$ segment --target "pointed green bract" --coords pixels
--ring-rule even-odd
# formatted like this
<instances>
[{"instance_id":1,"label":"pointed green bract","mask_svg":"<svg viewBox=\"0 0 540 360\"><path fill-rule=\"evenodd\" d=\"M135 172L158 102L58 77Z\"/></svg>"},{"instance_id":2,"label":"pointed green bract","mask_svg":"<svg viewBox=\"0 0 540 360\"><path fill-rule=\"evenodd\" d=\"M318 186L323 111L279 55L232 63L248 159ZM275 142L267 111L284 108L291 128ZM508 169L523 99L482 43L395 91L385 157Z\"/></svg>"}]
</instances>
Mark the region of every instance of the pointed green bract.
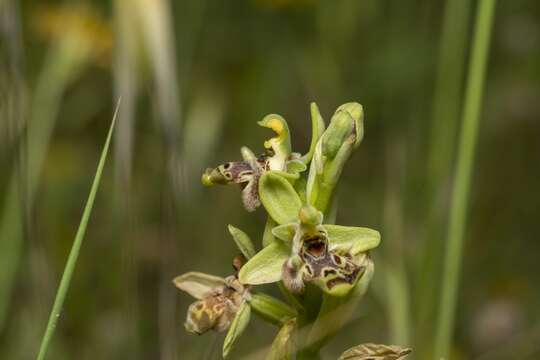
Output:
<instances>
[{"instance_id":1,"label":"pointed green bract","mask_svg":"<svg viewBox=\"0 0 540 360\"><path fill-rule=\"evenodd\" d=\"M215 288L225 285L225 280L220 277L199 272L189 272L175 278L173 282L177 288L188 293L193 297L199 300L201 299L211 291Z\"/></svg>"},{"instance_id":2,"label":"pointed green bract","mask_svg":"<svg viewBox=\"0 0 540 360\"><path fill-rule=\"evenodd\" d=\"M312 137L309 152L300 159L306 164L308 164L312 160L317 144L325 129L324 121L321 115L317 105L314 101L310 106L312 125Z\"/></svg>"},{"instance_id":3,"label":"pointed green bract","mask_svg":"<svg viewBox=\"0 0 540 360\"><path fill-rule=\"evenodd\" d=\"M88 198L81 219L61 280L49 319L46 330L41 343L37 359L41 360L45 358L47 351L61 313L65 298L73 275L80 251L97 192L101 180L101 176L104 168L119 107L121 101L118 101L105 143L101 155Z\"/></svg>"},{"instance_id":4,"label":"pointed green bract","mask_svg":"<svg viewBox=\"0 0 540 360\"><path fill-rule=\"evenodd\" d=\"M326 225L325 223L324 228L327 230L331 249L338 247L340 248L349 249L352 256L375 248L380 244L380 233L377 231L369 228L361 227L354 227L335 225Z\"/></svg>"},{"instance_id":5,"label":"pointed green bract","mask_svg":"<svg viewBox=\"0 0 540 360\"><path fill-rule=\"evenodd\" d=\"M249 302L253 310L260 316L271 323L281 326L286 321L298 315L295 310L287 304L271 296L261 293L256 293L251 296Z\"/></svg>"},{"instance_id":6,"label":"pointed green bract","mask_svg":"<svg viewBox=\"0 0 540 360\"><path fill-rule=\"evenodd\" d=\"M291 184L284 178L272 171L271 171L262 175L259 184L259 193L261 201L270 216L279 224L283 224L292 222L296 219L298 212L302 205L301 200Z\"/></svg>"},{"instance_id":7,"label":"pointed green bract","mask_svg":"<svg viewBox=\"0 0 540 360\"><path fill-rule=\"evenodd\" d=\"M224 341L223 348L222 352L223 358L226 358L229 354L233 346L238 339L242 334L247 326L249 322L251 313L251 308L247 302L244 302L241 306L236 315L228 331Z\"/></svg>"},{"instance_id":8,"label":"pointed green bract","mask_svg":"<svg viewBox=\"0 0 540 360\"><path fill-rule=\"evenodd\" d=\"M280 280L283 263L285 262L289 255L290 250L286 245L279 241L274 241L258 253L245 264L241 269L239 273L239 279L242 284L249 284L253 285L276 282Z\"/></svg>"},{"instance_id":9,"label":"pointed green bract","mask_svg":"<svg viewBox=\"0 0 540 360\"><path fill-rule=\"evenodd\" d=\"M246 233L239 229L231 225L228 225L228 229L236 244L239 249L244 256L248 259L252 258L256 253L254 246L250 238Z\"/></svg>"}]
</instances>

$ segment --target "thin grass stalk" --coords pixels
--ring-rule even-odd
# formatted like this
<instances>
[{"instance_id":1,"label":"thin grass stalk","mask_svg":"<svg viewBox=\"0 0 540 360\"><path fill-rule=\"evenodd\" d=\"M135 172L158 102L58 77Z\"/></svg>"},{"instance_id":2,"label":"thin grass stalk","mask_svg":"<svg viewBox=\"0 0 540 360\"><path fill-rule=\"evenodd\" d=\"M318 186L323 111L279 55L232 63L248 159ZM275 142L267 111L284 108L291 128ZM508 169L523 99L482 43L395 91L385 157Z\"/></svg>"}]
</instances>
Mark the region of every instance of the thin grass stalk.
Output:
<instances>
[{"instance_id":1,"label":"thin grass stalk","mask_svg":"<svg viewBox=\"0 0 540 360\"><path fill-rule=\"evenodd\" d=\"M448 358L454 325L464 233L466 222L468 202L475 149L476 145L481 103L484 85L487 60L496 0L480 0L477 11L475 23L475 29L469 66L461 133L460 136L457 163L455 172L446 249L442 283L442 293L439 306L439 313L435 343L435 359Z\"/></svg>"},{"instance_id":2,"label":"thin grass stalk","mask_svg":"<svg viewBox=\"0 0 540 360\"><path fill-rule=\"evenodd\" d=\"M447 194L453 161L453 155L456 144L455 135L457 129L461 106L463 93L464 76L471 4L469 0L447 0L445 5L442 32L440 40L432 117L432 124L427 163L426 233L416 264L416 281L417 287L415 309L415 315L417 339L418 344L431 343L435 324L431 320L436 311L440 272L437 254L442 254L447 215L445 203L448 199ZM426 346L420 346L419 351L427 350Z\"/></svg>"},{"instance_id":3,"label":"thin grass stalk","mask_svg":"<svg viewBox=\"0 0 540 360\"><path fill-rule=\"evenodd\" d=\"M148 54L156 90L155 100L157 107L166 158L164 184L162 191L163 201L164 227L170 231L165 235L161 242L161 277L159 287L158 301L159 305L158 319L160 350L161 358L177 358L177 352L176 342L178 329L175 319L169 315L175 310L174 290L170 285L170 279L175 271L171 255L178 253L177 243L173 239L178 234L177 221L183 209L181 201L185 198L182 177L184 163L180 152L182 135L180 119L181 109L176 64L176 57L173 22L171 16L171 2L167 0L138 0L133 3L137 10L141 32L145 48Z\"/></svg>"},{"instance_id":4,"label":"thin grass stalk","mask_svg":"<svg viewBox=\"0 0 540 360\"><path fill-rule=\"evenodd\" d=\"M395 136L390 135L386 148L386 160L387 168L385 196L383 212L384 236L386 240L384 248L386 259L384 269L386 288L386 304L388 316L390 335L390 341L395 344L408 345L410 338L409 334L410 324L410 292L407 279L407 271L405 261L405 247L403 241L405 234L402 194L406 160L406 148L403 141L399 141Z\"/></svg>"},{"instance_id":5,"label":"thin grass stalk","mask_svg":"<svg viewBox=\"0 0 540 360\"><path fill-rule=\"evenodd\" d=\"M115 186L113 226L115 238L119 240L119 245L122 249L121 260L121 270L123 301L123 308L122 317L127 329L126 340L127 351L123 356L135 359L140 352L139 331L140 319L139 298L132 295L137 293L137 269L138 263L136 234L140 230L135 219L135 213L133 203L132 173L133 165L135 124L137 111L135 104L138 93L140 80L139 72L140 64L139 58L142 51L139 47L138 41L140 36L137 23L136 10L129 1L121 0L114 0L114 35L116 42L114 57L114 78L115 98L122 98L122 110L119 114L114 136L114 158Z\"/></svg>"},{"instance_id":6,"label":"thin grass stalk","mask_svg":"<svg viewBox=\"0 0 540 360\"><path fill-rule=\"evenodd\" d=\"M56 328L63 306L66 295L70 285L85 234L87 226L92 210L97 191L100 183L101 177L105 164L112 135L119 107L120 102L118 102L101 155L96 172L83 214L63 273L57 293L49 319L40 347L37 359L41 360L45 358L49 345Z\"/></svg>"}]
</instances>

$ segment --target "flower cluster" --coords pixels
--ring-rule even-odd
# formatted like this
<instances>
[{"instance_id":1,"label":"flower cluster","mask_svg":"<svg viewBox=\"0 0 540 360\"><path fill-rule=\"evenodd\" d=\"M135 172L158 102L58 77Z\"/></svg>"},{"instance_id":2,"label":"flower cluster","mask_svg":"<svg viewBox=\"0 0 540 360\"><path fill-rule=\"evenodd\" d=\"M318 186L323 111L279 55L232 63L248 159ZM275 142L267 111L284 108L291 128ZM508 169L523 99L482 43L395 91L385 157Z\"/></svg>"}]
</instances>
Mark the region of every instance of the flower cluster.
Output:
<instances>
[{"instance_id":1,"label":"flower cluster","mask_svg":"<svg viewBox=\"0 0 540 360\"><path fill-rule=\"evenodd\" d=\"M198 299L189 308L185 326L188 331L198 334L211 330L228 331L223 348L223 357L227 356L249 321L252 310L264 319L281 327L266 358L271 359L293 358L300 354L316 353L333 334L347 321L350 311L366 291L375 267L368 253L380 244L380 233L370 228L335 225L335 189L346 161L363 138L363 109L359 103L347 103L337 108L327 128L317 106L314 102L311 106L312 138L309 151L304 155L292 152L289 128L283 117L273 114L267 116L258 124L274 131L277 135L264 142L264 152L258 156L245 146L241 150L242 160L229 162L206 170L202 177L202 183L208 186L219 184L237 184L241 186L243 205L247 211L254 211L262 205L269 216L262 237L262 248L258 251L248 235L241 230L230 225L229 230L242 255L233 262L235 274L225 278L193 272L179 276L174 281L177 287ZM253 290L255 285L278 283L286 302ZM337 314L329 323L332 314Z\"/></svg>"}]
</instances>

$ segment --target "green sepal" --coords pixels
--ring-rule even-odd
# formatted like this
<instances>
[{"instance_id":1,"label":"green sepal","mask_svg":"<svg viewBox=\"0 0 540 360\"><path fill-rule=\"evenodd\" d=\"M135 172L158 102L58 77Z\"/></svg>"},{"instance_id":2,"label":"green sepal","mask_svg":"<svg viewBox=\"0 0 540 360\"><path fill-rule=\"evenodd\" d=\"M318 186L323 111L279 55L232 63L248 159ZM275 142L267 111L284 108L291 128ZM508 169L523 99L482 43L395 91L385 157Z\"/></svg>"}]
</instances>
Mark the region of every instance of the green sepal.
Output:
<instances>
[{"instance_id":1,"label":"green sepal","mask_svg":"<svg viewBox=\"0 0 540 360\"><path fill-rule=\"evenodd\" d=\"M240 307L233 320L225 338L222 352L223 358L226 358L231 350L234 344L242 334L247 326L250 320L251 308L249 304L244 301Z\"/></svg>"},{"instance_id":2,"label":"green sepal","mask_svg":"<svg viewBox=\"0 0 540 360\"><path fill-rule=\"evenodd\" d=\"M283 241L290 246L292 245L292 241L294 237L298 227L298 225L295 221L295 223L290 223L277 226L272 229L272 234L277 238Z\"/></svg>"},{"instance_id":3,"label":"green sepal","mask_svg":"<svg viewBox=\"0 0 540 360\"><path fill-rule=\"evenodd\" d=\"M360 253L376 248L380 243L381 237L379 232L373 229L362 227L354 227L326 224L322 226L327 230L330 246L330 250L341 249L345 250L354 256Z\"/></svg>"},{"instance_id":4,"label":"green sepal","mask_svg":"<svg viewBox=\"0 0 540 360\"><path fill-rule=\"evenodd\" d=\"M272 243L276 240L272 232L272 229L277 225L275 221L269 216L268 215L263 234L262 244L264 248L265 247Z\"/></svg>"},{"instance_id":5,"label":"green sepal","mask_svg":"<svg viewBox=\"0 0 540 360\"><path fill-rule=\"evenodd\" d=\"M317 103L313 102L310 107L311 112L312 128L312 137L309 152L302 157L301 161L307 164L311 161L316 148L317 144L325 129L324 121L321 115Z\"/></svg>"},{"instance_id":6,"label":"green sepal","mask_svg":"<svg viewBox=\"0 0 540 360\"><path fill-rule=\"evenodd\" d=\"M265 360L289 360L293 359L294 350L293 343L293 339L296 328L297 319L291 319L284 324L274 339L272 343L271 348L269 352L265 358Z\"/></svg>"},{"instance_id":7,"label":"green sepal","mask_svg":"<svg viewBox=\"0 0 540 360\"><path fill-rule=\"evenodd\" d=\"M236 244L239 249L244 256L248 259L252 258L256 253L255 247L254 247L253 243L250 238L246 233L239 229L229 224L228 229Z\"/></svg>"},{"instance_id":8,"label":"green sepal","mask_svg":"<svg viewBox=\"0 0 540 360\"><path fill-rule=\"evenodd\" d=\"M220 277L199 272L189 272L175 278L173 282L177 288L181 290L186 292L195 298L199 300L203 298L206 294L215 288L221 286L225 285L225 280Z\"/></svg>"},{"instance_id":9,"label":"green sepal","mask_svg":"<svg viewBox=\"0 0 540 360\"><path fill-rule=\"evenodd\" d=\"M283 177L277 174L273 171L269 171L262 175L259 182L259 194L261 201L269 215L279 224L283 224L293 222L297 216L302 203L298 195L291 184Z\"/></svg>"},{"instance_id":10,"label":"green sepal","mask_svg":"<svg viewBox=\"0 0 540 360\"><path fill-rule=\"evenodd\" d=\"M242 284L249 284L253 285L276 282L281 279L283 264L289 256L290 250L282 241L275 241L261 250L242 267L239 273L239 279Z\"/></svg>"},{"instance_id":11,"label":"green sepal","mask_svg":"<svg viewBox=\"0 0 540 360\"><path fill-rule=\"evenodd\" d=\"M254 312L270 323L280 326L297 315L296 310L287 304L271 296L261 293L256 293L251 295L249 302Z\"/></svg>"}]
</instances>

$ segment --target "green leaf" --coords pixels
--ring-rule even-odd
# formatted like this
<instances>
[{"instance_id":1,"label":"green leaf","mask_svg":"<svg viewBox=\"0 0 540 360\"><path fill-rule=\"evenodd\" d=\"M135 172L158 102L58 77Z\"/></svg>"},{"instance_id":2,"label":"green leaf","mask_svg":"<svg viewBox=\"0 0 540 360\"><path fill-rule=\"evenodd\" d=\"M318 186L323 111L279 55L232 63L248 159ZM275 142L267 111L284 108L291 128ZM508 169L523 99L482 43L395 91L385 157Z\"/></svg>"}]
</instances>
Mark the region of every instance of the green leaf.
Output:
<instances>
[{"instance_id":1,"label":"green leaf","mask_svg":"<svg viewBox=\"0 0 540 360\"><path fill-rule=\"evenodd\" d=\"M404 348L394 345L389 345L368 343L366 344L362 344L349 349L342 354L338 360L399 360L403 359L413 351L408 348Z\"/></svg>"},{"instance_id":2,"label":"green leaf","mask_svg":"<svg viewBox=\"0 0 540 360\"><path fill-rule=\"evenodd\" d=\"M315 151L316 146L325 129L324 121L315 102L313 102L310 107L311 111L312 129L312 136L310 148L308 153L304 155L301 159L307 165L311 160Z\"/></svg>"},{"instance_id":3,"label":"green leaf","mask_svg":"<svg viewBox=\"0 0 540 360\"><path fill-rule=\"evenodd\" d=\"M278 224L283 224L293 222L297 217L302 204L298 195L291 184L286 179L272 171L270 171L263 174L260 179L259 186L259 195L262 203L269 214Z\"/></svg>"},{"instance_id":4,"label":"green leaf","mask_svg":"<svg viewBox=\"0 0 540 360\"><path fill-rule=\"evenodd\" d=\"M292 319L285 323L274 339L269 353L265 358L265 360L291 360L293 355L293 340L294 332L296 328L296 319Z\"/></svg>"},{"instance_id":5,"label":"green leaf","mask_svg":"<svg viewBox=\"0 0 540 360\"><path fill-rule=\"evenodd\" d=\"M292 241L295 235L298 226L297 223L290 223L286 224L277 226L272 229L272 234L277 238L283 241L288 245L292 245Z\"/></svg>"},{"instance_id":6,"label":"green leaf","mask_svg":"<svg viewBox=\"0 0 540 360\"><path fill-rule=\"evenodd\" d=\"M208 292L217 287L225 285L225 280L220 277L199 272L189 272L175 278L173 282L177 288L181 290L186 292L195 298L199 300L203 298Z\"/></svg>"},{"instance_id":7,"label":"green leaf","mask_svg":"<svg viewBox=\"0 0 540 360\"><path fill-rule=\"evenodd\" d=\"M234 319L233 320L225 338L223 346L223 358L226 358L229 354L234 344L242 334L247 326L250 320L251 308L247 302L243 302Z\"/></svg>"},{"instance_id":8,"label":"green leaf","mask_svg":"<svg viewBox=\"0 0 540 360\"><path fill-rule=\"evenodd\" d=\"M286 321L298 315L295 310L287 304L271 296L261 293L254 293L249 301L252 308L256 313L264 319L274 324L281 326Z\"/></svg>"},{"instance_id":9,"label":"green leaf","mask_svg":"<svg viewBox=\"0 0 540 360\"><path fill-rule=\"evenodd\" d=\"M67 294L75 268L84 238L87 226L101 179L101 177L106 161L113 131L117 116L120 103L120 100L117 105L101 155L86 204L81 219L74 241L67 260L49 319L46 330L41 342L39 353L37 359L40 360L44 359L61 313L65 298Z\"/></svg>"},{"instance_id":10,"label":"green leaf","mask_svg":"<svg viewBox=\"0 0 540 360\"><path fill-rule=\"evenodd\" d=\"M331 250L338 248L348 249L353 256L377 247L380 243L380 233L373 229L362 227L352 227L336 225L331 225L325 224L324 227L327 231Z\"/></svg>"},{"instance_id":11,"label":"green leaf","mask_svg":"<svg viewBox=\"0 0 540 360\"><path fill-rule=\"evenodd\" d=\"M252 258L256 253L254 246L250 238L246 233L239 229L229 224L228 229L241 253L248 259Z\"/></svg>"},{"instance_id":12,"label":"green leaf","mask_svg":"<svg viewBox=\"0 0 540 360\"><path fill-rule=\"evenodd\" d=\"M279 241L274 241L259 252L242 267L239 273L239 279L242 284L249 284L253 285L276 282L281 279L282 267L289 255L290 249L286 245Z\"/></svg>"}]
</instances>

